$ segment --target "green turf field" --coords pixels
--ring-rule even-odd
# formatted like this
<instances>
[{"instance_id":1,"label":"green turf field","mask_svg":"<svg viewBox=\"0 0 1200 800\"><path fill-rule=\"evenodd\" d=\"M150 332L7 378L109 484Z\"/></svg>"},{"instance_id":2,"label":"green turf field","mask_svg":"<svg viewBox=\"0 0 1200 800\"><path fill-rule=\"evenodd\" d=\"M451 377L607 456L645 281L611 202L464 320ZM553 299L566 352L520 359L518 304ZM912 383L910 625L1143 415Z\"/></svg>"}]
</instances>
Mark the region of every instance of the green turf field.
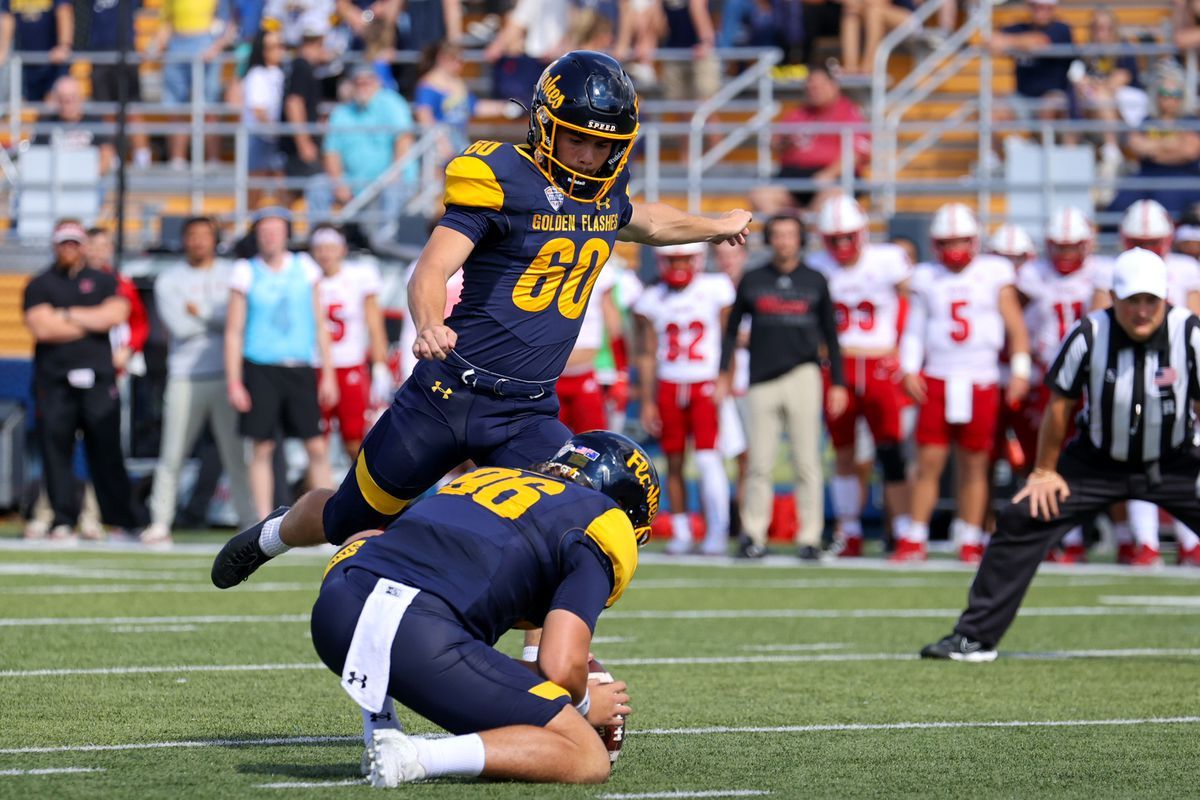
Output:
<instances>
[{"instance_id":1,"label":"green turf field","mask_svg":"<svg viewBox=\"0 0 1200 800\"><path fill-rule=\"evenodd\" d=\"M392 790L420 798L882 797L1196 797L1200 781L1200 573L1175 569L1137 575L1111 567L1044 570L994 665L966 665L915 661L916 649L949 631L971 576L947 561L921 568L889 569L880 562L803 567L786 555L758 564L670 561L648 554L624 600L601 619L594 650L614 674L630 683L634 709L625 751L609 783L601 787L546 787L442 781ZM149 554L133 548L20 549L12 538L0 540L0 798L270 798L375 796L379 791L358 783L359 717L335 677L318 664L308 637L307 615L325 559L315 554L288 554L233 591L218 592L207 581L214 543ZM428 723L407 719L413 731L429 731ZM514 654L521 643L510 637L501 645Z\"/></svg>"}]
</instances>

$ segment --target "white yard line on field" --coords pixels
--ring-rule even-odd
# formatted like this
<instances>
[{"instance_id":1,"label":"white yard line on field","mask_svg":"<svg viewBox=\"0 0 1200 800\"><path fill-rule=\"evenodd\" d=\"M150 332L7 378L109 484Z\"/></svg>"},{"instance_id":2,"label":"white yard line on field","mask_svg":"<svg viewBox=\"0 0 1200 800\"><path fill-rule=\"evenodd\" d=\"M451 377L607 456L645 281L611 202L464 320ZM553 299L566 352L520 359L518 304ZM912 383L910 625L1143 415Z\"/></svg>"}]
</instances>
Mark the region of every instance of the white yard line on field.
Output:
<instances>
[{"instance_id":1,"label":"white yard line on field","mask_svg":"<svg viewBox=\"0 0 1200 800\"><path fill-rule=\"evenodd\" d=\"M820 643L783 644L745 645L741 649L747 651L770 652L776 652L832 650L842 649L850 647L851 643L818 642Z\"/></svg>"},{"instance_id":2,"label":"white yard line on field","mask_svg":"<svg viewBox=\"0 0 1200 800\"><path fill-rule=\"evenodd\" d=\"M1200 607L1200 596L1190 595L1181 596L1151 595L1128 596L1124 595L1103 595L1098 598L1100 603L1114 605L1133 605L1187 608Z\"/></svg>"},{"instance_id":3,"label":"white yard line on field","mask_svg":"<svg viewBox=\"0 0 1200 800\"><path fill-rule=\"evenodd\" d=\"M25 564L0 564L0 577L9 576L49 576L67 578L135 580L153 580L158 581L176 579L191 579L197 577L191 572L166 572L154 569L124 569L81 567L59 564L35 563Z\"/></svg>"},{"instance_id":4,"label":"white yard line on field","mask_svg":"<svg viewBox=\"0 0 1200 800\"><path fill-rule=\"evenodd\" d=\"M1187 725L1200 723L1200 716L1098 719L971 721L916 721L892 723L856 723L742 727L722 726L683 728L631 729L629 735L673 735L808 733L834 732L1016 728L1093 727L1157 725ZM260 739L223 739L168 741L113 744L97 744L0 748L0 755L129 751L164 749L184 749L218 747L293 746L315 744L361 744L362 735L340 735L266 738Z\"/></svg>"},{"instance_id":5,"label":"white yard line on field","mask_svg":"<svg viewBox=\"0 0 1200 800\"><path fill-rule=\"evenodd\" d=\"M72 774L102 772L107 771L103 768L81 767L62 767L58 768L16 769L8 769L0 770L0 777L33 776L63 774Z\"/></svg>"},{"instance_id":6,"label":"white yard line on field","mask_svg":"<svg viewBox=\"0 0 1200 800\"><path fill-rule=\"evenodd\" d=\"M340 787L345 786L367 785L367 780L362 778L331 781L293 781L256 784L254 788L269 789L295 789Z\"/></svg>"},{"instance_id":7,"label":"white yard line on field","mask_svg":"<svg viewBox=\"0 0 1200 800\"><path fill-rule=\"evenodd\" d=\"M189 624L182 624L180 625L124 625L112 626L108 629L111 633L122 634L144 634L167 633L185 633L194 632L199 629L197 625Z\"/></svg>"},{"instance_id":8,"label":"white yard line on field","mask_svg":"<svg viewBox=\"0 0 1200 800\"><path fill-rule=\"evenodd\" d=\"M770 654L734 656L656 657L634 658L605 658L606 666L650 666L799 663L885 661L912 661L918 658L916 653L881 652L871 653ZM327 667L318 662L284 664L160 665L80 668L55 668L0 671L0 678L58 677L104 675L136 675L222 672L265 672L322 670ZM1073 650L1023 653L1006 653L1005 658L1024 660L1056 660L1098 658L1184 657L1200 656L1200 648L1133 648L1123 649Z\"/></svg>"},{"instance_id":9,"label":"white yard line on field","mask_svg":"<svg viewBox=\"0 0 1200 800\"><path fill-rule=\"evenodd\" d=\"M672 800L678 798L711 798L752 797L769 795L773 793L765 790L731 789L723 790L681 791L648 792L642 793L605 793L596 796L601 800Z\"/></svg>"},{"instance_id":10,"label":"white yard line on field","mask_svg":"<svg viewBox=\"0 0 1200 800\"><path fill-rule=\"evenodd\" d=\"M604 614L604 620L718 620L771 619L918 619L941 618L952 620L959 616L961 607L916 609L730 609L651 611L609 611ZM86 626L128 624L250 624L309 621L308 614L282 614L278 615L220 615L141 617L56 617L0 618L0 627ZM1019 612L1022 617L1192 616L1200 614L1200 607L1180 606L1096 606L1038 607L1025 607Z\"/></svg>"},{"instance_id":11,"label":"white yard line on field","mask_svg":"<svg viewBox=\"0 0 1200 800\"><path fill-rule=\"evenodd\" d=\"M114 584L76 585L62 584L8 587L0 587L0 595L32 595L36 596L90 594L183 593L198 593L215 595L217 591L209 581L201 581L148 584ZM314 577L313 581L288 583L276 582L268 582L248 585L239 589L239 593L307 592L315 595L319 591L320 585Z\"/></svg>"}]
</instances>

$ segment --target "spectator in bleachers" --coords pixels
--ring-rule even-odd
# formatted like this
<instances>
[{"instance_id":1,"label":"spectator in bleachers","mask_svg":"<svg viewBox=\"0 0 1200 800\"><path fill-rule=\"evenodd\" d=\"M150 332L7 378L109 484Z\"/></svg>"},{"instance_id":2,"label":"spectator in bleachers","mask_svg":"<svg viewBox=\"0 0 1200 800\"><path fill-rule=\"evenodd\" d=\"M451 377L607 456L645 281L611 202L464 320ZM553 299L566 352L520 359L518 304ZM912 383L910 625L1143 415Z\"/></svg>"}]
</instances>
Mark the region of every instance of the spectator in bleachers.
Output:
<instances>
[{"instance_id":1,"label":"spectator in bleachers","mask_svg":"<svg viewBox=\"0 0 1200 800\"><path fill-rule=\"evenodd\" d=\"M1080 109L1086 116L1110 123L1110 127L1103 132L1103 143L1101 148L1100 177L1109 183L1115 179L1123 160L1118 141L1117 123L1123 119L1129 125L1139 125L1146 117L1150 100L1139 84L1137 61L1133 55L1101 55L1090 57L1081 62L1087 71L1074 85ZM1090 26L1090 44L1122 44L1116 17L1111 10L1100 8L1094 10Z\"/></svg>"},{"instance_id":2,"label":"spectator in bleachers","mask_svg":"<svg viewBox=\"0 0 1200 800\"><path fill-rule=\"evenodd\" d=\"M665 97L670 100L692 100L709 98L719 90L721 81L720 64L714 51L716 35L715 28L706 0L661 0L665 25L662 47L670 49L686 49L691 51L691 58L686 60L664 60L661 65L661 82Z\"/></svg>"},{"instance_id":3,"label":"spectator in bleachers","mask_svg":"<svg viewBox=\"0 0 1200 800\"><path fill-rule=\"evenodd\" d=\"M231 0L234 19L237 31L237 39L240 44L248 46L258 34L262 27L266 0Z\"/></svg>"},{"instance_id":4,"label":"spectator in bleachers","mask_svg":"<svg viewBox=\"0 0 1200 800\"><path fill-rule=\"evenodd\" d=\"M807 178L820 182L820 190L788 190L778 186L759 187L751 192L751 201L755 210L770 214L789 208L815 208L825 199L826 189L834 190L842 174L842 137L837 131L815 133L791 132L774 137L773 146L779 154L780 168L775 177L782 178ZM837 79L825 67L812 67L806 83L805 104L784 114L780 119L781 123L862 124L866 121L858 106L842 94ZM853 149L852 160L858 172L870 156L870 135L863 130L850 137Z\"/></svg>"},{"instance_id":5,"label":"spectator in bleachers","mask_svg":"<svg viewBox=\"0 0 1200 800\"><path fill-rule=\"evenodd\" d=\"M500 98L529 96L545 67L568 49L573 9L570 0L517 0L496 36L484 51L484 57L493 64L493 96Z\"/></svg>"},{"instance_id":6,"label":"spectator in bleachers","mask_svg":"<svg viewBox=\"0 0 1200 800\"><path fill-rule=\"evenodd\" d=\"M319 105L322 93L321 83L315 70L325 59L324 36L318 31L309 29L305 34L289 66L285 84L282 110L284 123L297 126L309 126L319 123ZM310 178L322 172L321 136L315 132L299 131L280 136L280 148L286 159L284 170L287 178Z\"/></svg>"},{"instance_id":7,"label":"spectator in bleachers","mask_svg":"<svg viewBox=\"0 0 1200 800\"><path fill-rule=\"evenodd\" d=\"M309 489L332 486L326 441L320 434L320 406L334 406L338 399L337 381L330 356L330 336L322 320L318 288L321 270L308 255L288 251L289 215L282 208L261 211L253 229L259 253L251 259L236 262L231 276L225 333L224 357L229 402L240 413L239 432L252 441L249 482L257 517L270 514L275 486L273 462L278 435L302 439L309 458ZM317 357L322 365L319 376L312 366Z\"/></svg>"},{"instance_id":8,"label":"spectator in bleachers","mask_svg":"<svg viewBox=\"0 0 1200 800\"><path fill-rule=\"evenodd\" d=\"M136 285L129 276L116 271L114 261L115 249L112 237L108 230L102 227L92 227L87 232L87 241L85 245L85 260L88 267L114 277L117 282L117 293L128 302L130 311L126 322L114 327L110 332L114 365L119 375L126 373L140 375L145 374L145 362L142 354L150 332L149 317Z\"/></svg>"},{"instance_id":9,"label":"spectator in bleachers","mask_svg":"<svg viewBox=\"0 0 1200 800\"><path fill-rule=\"evenodd\" d=\"M374 69L382 87L391 91L399 91L399 85L393 72L392 61L395 55L396 41L396 26L381 18L376 18L367 26L363 54L364 62Z\"/></svg>"},{"instance_id":10,"label":"spectator in bleachers","mask_svg":"<svg viewBox=\"0 0 1200 800\"><path fill-rule=\"evenodd\" d=\"M402 0L336 0L336 13L340 22L348 28L353 38L352 43L353 49L360 49L369 29L374 22L379 21L396 29Z\"/></svg>"},{"instance_id":11,"label":"spectator in bleachers","mask_svg":"<svg viewBox=\"0 0 1200 800\"><path fill-rule=\"evenodd\" d=\"M145 544L169 543L176 512L179 475L184 459L191 453L206 423L214 436L240 526L254 523L255 513L250 494L244 444L237 431L238 416L228 400L223 354L224 334L232 268L228 261L215 257L219 231L213 218L195 217L185 221L182 232L184 260L161 272L154 284L156 310L170 337L167 360L168 377L163 402L163 423L161 445L149 503L151 519L141 538Z\"/></svg>"},{"instance_id":12,"label":"spectator in bleachers","mask_svg":"<svg viewBox=\"0 0 1200 800\"><path fill-rule=\"evenodd\" d=\"M329 130L323 145L325 174L314 179L307 194L309 215L315 219L328 219L334 202L345 205L356 194L381 176L407 152L413 141L413 118L408 103L398 93L382 88L378 76L371 67L364 65L355 69L350 80L352 99L337 106L329 118ZM372 214L382 222L372 226L373 238L389 236L416 181L416 164L411 164L401 177L386 186L372 205Z\"/></svg>"},{"instance_id":13,"label":"spectator in bleachers","mask_svg":"<svg viewBox=\"0 0 1200 800\"><path fill-rule=\"evenodd\" d=\"M104 125L100 116L84 114L84 98L82 86L75 78L64 75L55 82L47 99L52 110L38 119L39 132L32 141L36 145L48 145L56 142L59 147L71 149L98 148L99 170L101 175L107 175L116 165L116 150L113 136L96 130Z\"/></svg>"},{"instance_id":14,"label":"spectator in bleachers","mask_svg":"<svg viewBox=\"0 0 1200 800\"><path fill-rule=\"evenodd\" d=\"M779 14L772 0L724 0L720 14L720 27L716 36L717 47L764 47L779 46L786 51L789 44L787 37L786 23L780 24L787 18L785 14ZM788 4L779 4L786 8Z\"/></svg>"},{"instance_id":15,"label":"spectator in bleachers","mask_svg":"<svg viewBox=\"0 0 1200 800\"><path fill-rule=\"evenodd\" d=\"M418 50L433 41L448 41L456 44L463 37L463 4L454 0L404 0L398 4L400 11L399 17L396 21L399 33L399 44L403 49Z\"/></svg>"},{"instance_id":16,"label":"spectator in bleachers","mask_svg":"<svg viewBox=\"0 0 1200 800\"><path fill-rule=\"evenodd\" d=\"M290 49L299 45L306 31L319 31L324 35L330 32L335 12L335 0L266 0L262 10L263 30L278 31L282 36L283 43Z\"/></svg>"},{"instance_id":17,"label":"spectator in bleachers","mask_svg":"<svg viewBox=\"0 0 1200 800\"><path fill-rule=\"evenodd\" d=\"M772 255L768 265L743 276L726 327L721 359L722 372L728 373L743 318L751 317L748 410L749 433L748 468L741 519L744 536L737 555L746 559L765 556L768 526L772 516L774 473L781 435L786 428L796 483L796 506L801 519L796 539L801 560L819 561L824 518L824 487L820 452L822 409L835 418L846 410L848 398L838 341L835 314L826 279L803 263L804 225L798 217L785 215L768 219L763 232ZM830 364L830 388L823 389L819 358L823 344ZM723 374L722 383L728 387L732 378Z\"/></svg>"},{"instance_id":18,"label":"spectator in bleachers","mask_svg":"<svg viewBox=\"0 0 1200 800\"><path fill-rule=\"evenodd\" d=\"M281 117L285 76L281 67L285 50L280 32L263 30L256 38L243 84L243 100L242 123L250 133L249 140L248 166L251 176L278 176L282 170L282 155L279 149L278 135L271 130ZM261 190L251 191L251 206L257 205Z\"/></svg>"},{"instance_id":19,"label":"spectator in bleachers","mask_svg":"<svg viewBox=\"0 0 1200 800\"><path fill-rule=\"evenodd\" d=\"M90 79L92 100L99 103L120 103L122 91L126 100L131 103L141 103L141 88L138 64L132 60L123 65L115 62L122 43L127 45L131 59L137 56L133 24L134 15L141 6L141 0L128 0L122 3L96 0L87 21L86 37L77 58L93 61ZM151 161L149 138L145 133L130 132L129 139L132 149L132 164L139 167L147 167ZM139 125L142 120L138 114L129 113L130 125ZM77 18L77 28L82 20ZM115 121L115 114L109 117Z\"/></svg>"},{"instance_id":20,"label":"spectator in bleachers","mask_svg":"<svg viewBox=\"0 0 1200 800\"><path fill-rule=\"evenodd\" d=\"M190 0L164 0L159 27L148 51L155 56L162 53L167 59L162 68L162 94L164 104L185 105L192 101L193 59L198 56L203 63L203 100L210 105L222 100L222 65L215 60L225 49L236 41L238 32L227 0L197 3ZM168 155L171 166L180 170L186 166L189 135L182 133L168 135ZM215 137L205 137L209 159L216 159L219 142Z\"/></svg>"},{"instance_id":21,"label":"spectator in bleachers","mask_svg":"<svg viewBox=\"0 0 1200 800\"><path fill-rule=\"evenodd\" d=\"M463 62L461 48L447 42L438 42L427 47L423 52L419 70L420 74L413 103L413 111L417 122L425 129L439 123L446 125L446 135L439 144L439 155L447 161L470 145L468 126L472 116L494 117L499 116L513 117L520 112L520 106L507 100L479 99L470 89L463 77Z\"/></svg>"},{"instance_id":22,"label":"spectator in bleachers","mask_svg":"<svg viewBox=\"0 0 1200 800\"><path fill-rule=\"evenodd\" d=\"M841 39L843 59L842 68L845 75L869 75L873 71L876 51L887 33L903 24L913 12L912 0L842 0L843 9Z\"/></svg>"},{"instance_id":23,"label":"spectator in bleachers","mask_svg":"<svg viewBox=\"0 0 1200 800\"><path fill-rule=\"evenodd\" d=\"M1143 123L1140 129L1129 134L1126 141L1126 150L1140 162L1136 177L1200 178L1200 133L1195 128L1185 129L1183 124L1194 124L1195 118L1182 116L1184 83L1181 75L1168 72L1162 75L1152 91L1153 115ZM1173 188L1121 190L1110 205L1108 211L1121 212L1139 199L1153 199L1162 204L1172 216L1179 216L1192 203L1200 199L1200 190L1178 186Z\"/></svg>"},{"instance_id":24,"label":"spectator in bleachers","mask_svg":"<svg viewBox=\"0 0 1200 800\"><path fill-rule=\"evenodd\" d=\"M653 59L662 25L661 10L657 0L623 0L618 17L613 54L623 65L640 90L654 85L658 82Z\"/></svg>"},{"instance_id":25,"label":"spectator in bleachers","mask_svg":"<svg viewBox=\"0 0 1200 800\"><path fill-rule=\"evenodd\" d=\"M1195 0L1173 0L1172 26L1174 33L1174 43L1182 51L1194 50L1200 47L1200 3Z\"/></svg>"},{"instance_id":26,"label":"spectator in bleachers","mask_svg":"<svg viewBox=\"0 0 1200 800\"><path fill-rule=\"evenodd\" d=\"M77 220L60 220L53 230L54 263L27 284L23 303L25 323L36 343L33 366L35 412L46 487L54 513L52 537L71 538L79 515L77 482L71 466L78 433L82 432L87 461L104 523L132 531L138 524L121 445L121 411L108 331L127 320L130 305L118 294L114 278L86 266L84 255L86 232Z\"/></svg>"},{"instance_id":27,"label":"spectator in bleachers","mask_svg":"<svg viewBox=\"0 0 1200 800\"><path fill-rule=\"evenodd\" d=\"M0 53L26 53L48 56L51 63L22 64L22 97L28 102L42 103L58 78L66 74L66 66L72 54L74 35L74 8L71 0L0 0L0 16L7 18L8 22L0 26Z\"/></svg>"},{"instance_id":28,"label":"spectator in bleachers","mask_svg":"<svg viewBox=\"0 0 1200 800\"><path fill-rule=\"evenodd\" d=\"M1040 56L1035 54L1046 46L1071 45L1073 41L1071 27L1055 17L1056 0L1028 0L1029 20L1007 26L992 35L989 45L994 55L1014 54L1016 90L995 106L994 119L999 122L1019 121L1025 123L1036 120L1065 118L1071 109L1073 94L1068 72L1072 60L1070 56ZM1002 145L1003 134L993 142L998 154ZM1073 144L1079 137L1067 134L1063 140Z\"/></svg>"}]
</instances>

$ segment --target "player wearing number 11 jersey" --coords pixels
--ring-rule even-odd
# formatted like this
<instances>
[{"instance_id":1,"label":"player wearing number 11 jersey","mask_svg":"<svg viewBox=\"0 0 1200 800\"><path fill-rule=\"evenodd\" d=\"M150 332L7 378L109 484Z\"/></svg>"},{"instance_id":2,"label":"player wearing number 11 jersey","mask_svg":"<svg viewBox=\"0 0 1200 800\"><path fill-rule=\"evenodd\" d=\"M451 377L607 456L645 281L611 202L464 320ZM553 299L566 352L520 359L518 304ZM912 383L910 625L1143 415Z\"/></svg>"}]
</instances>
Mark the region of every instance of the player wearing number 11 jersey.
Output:
<instances>
[{"instance_id":1,"label":"player wearing number 11 jersey","mask_svg":"<svg viewBox=\"0 0 1200 800\"><path fill-rule=\"evenodd\" d=\"M660 204L633 204L628 196L626 162L638 130L637 96L631 80L615 60L604 54L578 50L553 62L540 77L531 106L528 139L524 146L478 141L446 166L445 212L418 260L409 287L409 305L418 336L412 350L420 362L363 443L358 459L336 493L315 491L230 540L214 562L213 582L224 589L246 579L261 563L293 546L343 542L354 533L385 526L447 471L468 458L483 466L519 467L551 457L571 433L558 419L554 387L575 342L589 298L617 238L656 246L701 241L744 243L749 214L739 209L716 219L692 216ZM449 319L445 319L446 281L462 268L464 275L462 294Z\"/></svg>"}]
</instances>

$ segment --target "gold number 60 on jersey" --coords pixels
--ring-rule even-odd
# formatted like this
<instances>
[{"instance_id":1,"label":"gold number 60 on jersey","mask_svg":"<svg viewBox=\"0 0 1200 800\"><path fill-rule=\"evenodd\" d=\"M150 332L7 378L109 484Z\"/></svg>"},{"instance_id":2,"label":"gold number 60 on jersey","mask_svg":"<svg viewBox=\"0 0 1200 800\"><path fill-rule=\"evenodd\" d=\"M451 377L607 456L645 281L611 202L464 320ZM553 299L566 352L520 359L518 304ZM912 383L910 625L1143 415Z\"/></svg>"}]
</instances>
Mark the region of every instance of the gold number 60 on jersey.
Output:
<instances>
[{"instance_id":1,"label":"gold number 60 on jersey","mask_svg":"<svg viewBox=\"0 0 1200 800\"><path fill-rule=\"evenodd\" d=\"M547 241L514 286L512 297L514 304L523 311L534 313L545 311L556 298L559 311L566 319L577 319L585 308L594 285L611 252L606 240L595 238L587 240L579 250L576 258L576 245L571 239L560 237Z\"/></svg>"}]
</instances>

